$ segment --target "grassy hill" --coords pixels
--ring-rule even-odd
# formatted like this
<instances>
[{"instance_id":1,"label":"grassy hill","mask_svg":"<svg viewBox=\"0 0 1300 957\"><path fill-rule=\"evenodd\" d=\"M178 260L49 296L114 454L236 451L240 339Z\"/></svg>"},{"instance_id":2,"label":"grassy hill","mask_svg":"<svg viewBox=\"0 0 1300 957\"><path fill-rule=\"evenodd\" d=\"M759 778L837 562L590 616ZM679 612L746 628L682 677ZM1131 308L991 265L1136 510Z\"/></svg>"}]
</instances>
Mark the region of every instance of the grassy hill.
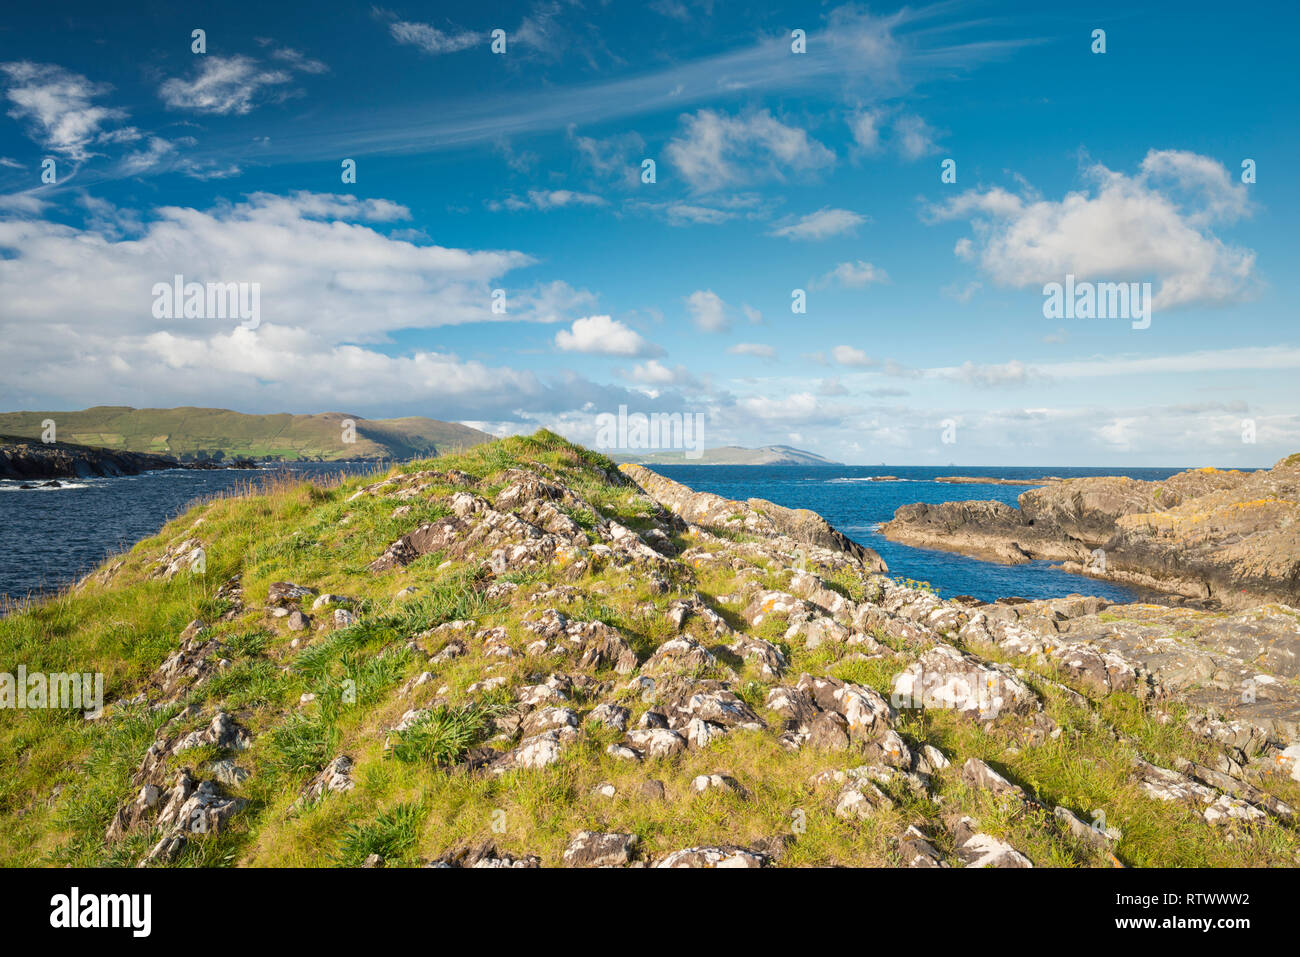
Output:
<instances>
[{"instance_id":1,"label":"grassy hill","mask_svg":"<svg viewBox=\"0 0 1300 957\"><path fill-rule=\"evenodd\" d=\"M126 451L168 454L182 459L243 456L259 459L405 459L461 450L492 439L484 432L458 424L420 417L372 420L344 413L298 414L246 414L224 409L189 407L160 409L102 406L79 411L28 411L0 413L0 434L40 438L44 419L54 420L59 441ZM355 421L355 443L343 442L344 420Z\"/></svg>"},{"instance_id":2,"label":"grassy hill","mask_svg":"<svg viewBox=\"0 0 1300 957\"><path fill-rule=\"evenodd\" d=\"M544 433L480 445L465 453L320 485L291 480L199 504L53 600L0 617L0 662L24 662L28 674L101 673L105 709L92 721L67 708L0 708L0 865L159 866L416 866L433 860L459 866L649 864L968 866L1295 866L1300 850L1294 815L1300 784L1284 773L1277 747L1225 724L1232 738L1213 737L1187 703L1124 678L1125 659L1099 657L1054 628L1040 642L1020 625L999 645L1010 607L974 609L872 571L851 553L781 534L761 508L705 495L690 503L691 525L662 503L692 494ZM1108 630L1127 629L1145 644L1163 628L1144 605L1108 608ZM916 698L922 674L997 690L997 697ZM1281 702L1295 682L1278 676L1267 692Z\"/></svg>"}]
</instances>

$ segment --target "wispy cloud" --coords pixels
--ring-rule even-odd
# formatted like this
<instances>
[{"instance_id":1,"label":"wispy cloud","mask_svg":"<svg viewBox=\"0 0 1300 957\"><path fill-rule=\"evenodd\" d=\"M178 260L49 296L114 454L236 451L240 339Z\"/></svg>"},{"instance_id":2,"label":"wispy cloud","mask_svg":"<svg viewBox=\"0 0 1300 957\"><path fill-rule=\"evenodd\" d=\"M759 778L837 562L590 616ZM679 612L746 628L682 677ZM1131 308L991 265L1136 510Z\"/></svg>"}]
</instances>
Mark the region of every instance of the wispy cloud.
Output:
<instances>
[{"instance_id":1,"label":"wispy cloud","mask_svg":"<svg viewBox=\"0 0 1300 957\"><path fill-rule=\"evenodd\" d=\"M772 230L768 235L795 240L814 241L850 233L869 220L867 216L845 209L826 207Z\"/></svg>"},{"instance_id":2,"label":"wispy cloud","mask_svg":"<svg viewBox=\"0 0 1300 957\"><path fill-rule=\"evenodd\" d=\"M108 84L93 83L83 76L56 65L19 61L0 64L5 83L5 95L11 106L8 112L11 117L27 124L30 136L45 149L78 162L88 158L96 141L102 136L106 124L127 117L126 110L94 104L94 100L107 94L112 89Z\"/></svg>"}]
</instances>

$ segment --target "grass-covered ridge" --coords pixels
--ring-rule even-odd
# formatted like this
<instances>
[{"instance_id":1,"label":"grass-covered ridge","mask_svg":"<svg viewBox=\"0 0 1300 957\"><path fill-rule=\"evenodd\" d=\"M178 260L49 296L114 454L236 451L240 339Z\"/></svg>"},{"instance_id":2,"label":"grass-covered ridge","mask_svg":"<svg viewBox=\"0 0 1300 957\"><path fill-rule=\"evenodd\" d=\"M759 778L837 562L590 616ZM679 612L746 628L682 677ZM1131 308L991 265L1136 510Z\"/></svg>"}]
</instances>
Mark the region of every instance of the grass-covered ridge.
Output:
<instances>
[{"instance_id":1,"label":"grass-covered ridge","mask_svg":"<svg viewBox=\"0 0 1300 957\"><path fill-rule=\"evenodd\" d=\"M773 688L792 687L802 674L828 676L889 699L896 678L934 639L894 607L938 608L934 595L842 564L819 571L825 592L853 604L876 625L849 640L813 640L778 609L754 621L756 595L797 590L802 572L745 531L697 532L675 524L606 458L541 431L324 487L286 482L197 505L90 576L84 586L0 619L0 671L104 673L106 709L98 721L50 710L0 712L0 862L12 865L135 865L168 833L150 815L110 841L105 833L141 790L139 771L154 740L195 742L167 753L158 775L168 789L184 767L242 805L214 830L189 833L171 866L357 866L377 854L388 867L452 858L472 849L557 867L579 831L637 835L634 859L653 863L684 847L737 846L755 849L784 866L905 864L899 841L910 825L920 827L945 863L963 864L951 822L965 814L1039 865L1295 865L1300 842L1293 823L1210 824L1195 806L1150 798L1131 773L1135 757L1168 769L1182 758L1213 768L1218 745L1188 729L1180 702L1087 692L1049 656L977 649L987 661L1017 674L1042 702L1042 718L1010 714L988 724L946 709L899 709L891 727L913 753L936 747L951 764L932 764L926 789L900 777L877 786L884 797L869 815L837 814L844 788L824 774L890 760L866 738L833 749L782 742L786 717L771 707ZM619 758L630 736L593 718L596 710L626 708L631 731L677 689L723 687L761 720L665 757ZM532 565L508 553L526 538L510 520L486 534L484 514L564 529L564 544ZM501 763L564 714L576 715L577 730L558 735L558 756L540 766ZM368 567L404 535L449 527L443 546L383 572ZM1078 838L1051 813L1059 805L1087 820L1099 808L1123 836L1107 850ZM1032 797L1027 804L971 785L961 768L968 757L982 760ZM279 581L309 586L316 593L293 604L313 620L310 628L294 631L267 598ZM766 643L785 660L782 675L732 648L742 636ZM201 547L204 571L158 576L160 557L188 554ZM191 647L197 679L168 682L159 671L183 647ZM246 748L204 738L220 712L246 732ZM501 496L521 486L519 469L567 496ZM543 619L555 611L584 627L583 638L545 633ZM348 789L310 788L345 755ZM685 638L709 652L666 663L665 644ZM1296 806L1297 784L1278 775L1259 786ZM674 624L671 608L698 595L700 603L683 624ZM717 774L739 785L695 788L696 777ZM957 630L936 624L942 642L962 646ZM636 655L634 669L618 654L619 638ZM637 534L625 550L620 527ZM317 595L337 597L312 611ZM607 639L614 652L590 652Z\"/></svg>"},{"instance_id":2,"label":"grass-covered ridge","mask_svg":"<svg viewBox=\"0 0 1300 957\"><path fill-rule=\"evenodd\" d=\"M113 450L162 454L178 457L212 457L220 451L228 460L238 457L258 459L403 459L467 448L491 438L483 432L458 424L420 417L374 420L338 413L304 414L247 414L224 409L187 407L163 409L140 409L113 406L61 412L0 412L0 434L40 439L47 420L54 420L60 441ZM355 423L355 441L344 441L344 421L350 419Z\"/></svg>"}]
</instances>

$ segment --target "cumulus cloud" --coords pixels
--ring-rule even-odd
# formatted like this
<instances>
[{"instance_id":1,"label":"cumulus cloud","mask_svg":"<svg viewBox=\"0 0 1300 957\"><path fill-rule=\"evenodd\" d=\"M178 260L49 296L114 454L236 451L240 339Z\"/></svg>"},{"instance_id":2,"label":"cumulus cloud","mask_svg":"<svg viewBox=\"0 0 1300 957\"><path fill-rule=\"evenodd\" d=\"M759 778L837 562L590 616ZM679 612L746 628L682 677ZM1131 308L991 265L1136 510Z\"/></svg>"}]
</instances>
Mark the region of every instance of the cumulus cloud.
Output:
<instances>
[{"instance_id":1,"label":"cumulus cloud","mask_svg":"<svg viewBox=\"0 0 1300 957\"><path fill-rule=\"evenodd\" d=\"M837 345L831 351L831 355L834 361L840 365L862 367L869 367L879 365L877 361L869 357L863 350L847 345Z\"/></svg>"},{"instance_id":2,"label":"cumulus cloud","mask_svg":"<svg viewBox=\"0 0 1300 957\"><path fill-rule=\"evenodd\" d=\"M411 414L504 421L586 407L613 408L642 396L638 391L593 383L571 373L554 373L550 382L529 371L460 358L447 350L420 345L394 349L390 333L472 322L557 321L560 309L595 298L559 280L510 292L506 315L493 313L491 291L512 271L534 263L522 252L459 249L390 238L381 229L409 218L409 210L388 200L296 192L288 196L257 194L209 209L164 207L139 214L88 196L81 203L87 214L84 228L32 219L0 219L0 371L0 402L11 407L103 404L226 405L263 411L343 409L364 414ZM255 282L260 285L261 323L256 329L239 327L238 320L154 317L154 286L181 274L188 282ZM653 351L629 349L614 327L606 327L605 345L624 355ZM591 329L579 326L568 334L592 342Z\"/></svg>"},{"instance_id":3,"label":"cumulus cloud","mask_svg":"<svg viewBox=\"0 0 1300 957\"><path fill-rule=\"evenodd\" d=\"M772 230L768 235L796 240L820 240L851 232L869 220L866 216L849 210L829 207L825 207L815 212L806 215L793 222Z\"/></svg>"},{"instance_id":4,"label":"cumulus cloud","mask_svg":"<svg viewBox=\"0 0 1300 957\"><path fill-rule=\"evenodd\" d=\"M910 114L905 114L898 117L893 124L893 141L901 156L909 160L916 160L932 154L937 150L936 133L925 120L918 116Z\"/></svg>"},{"instance_id":5,"label":"cumulus cloud","mask_svg":"<svg viewBox=\"0 0 1300 957\"><path fill-rule=\"evenodd\" d=\"M888 148L904 160L914 161L936 152L938 132L919 115L878 107L854 111L848 117L848 124L856 152L859 156L881 154Z\"/></svg>"},{"instance_id":6,"label":"cumulus cloud","mask_svg":"<svg viewBox=\"0 0 1300 957\"><path fill-rule=\"evenodd\" d=\"M814 171L832 165L836 159L833 152L802 129L782 122L766 110L735 117L706 108L684 118L682 134L670 141L665 151L668 158L696 191L708 191L739 183L770 179L783 179L786 171Z\"/></svg>"},{"instance_id":7,"label":"cumulus cloud","mask_svg":"<svg viewBox=\"0 0 1300 957\"><path fill-rule=\"evenodd\" d=\"M1247 215L1250 209L1244 185L1234 182L1216 161L1184 151L1150 151L1136 174L1130 175L1094 163L1085 173L1096 184L1094 190L1071 192L1058 201L1043 198L1027 189L1018 194L997 187L966 192L928 211L936 219L970 219L973 235L957 243L956 255L974 261L994 281L1005 286L1025 288L1061 281L1069 273L1084 281L1156 281L1155 309L1195 303L1225 303L1247 299L1256 285L1254 252L1219 240L1208 227Z\"/></svg>"},{"instance_id":8,"label":"cumulus cloud","mask_svg":"<svg viewBox=\"0 0 1300 957\"><path fill-rule=\"evenodd\" d=\"M34 220L0 220L0 293L6 330L21 326L93 329L105 335L135 336L161 328L151 311L153 286L180 273L187 281L259 283L263 323L309 330L329 341L383 341L391 331L483 321L554 321L557 316L540 313L558 293L574 294L567 286L523 288L509 297L506 315L492 312L492 289L508 272L534 263L531 257L516 251L477 251L393 240L379 227L410 218L407 208L387 200L302 192L284 196L256 193L237 203L221 203L208 210L171 206L153 210L128 240L100 230ZM162 320L174 337L204 337L213 330L194 320Z\"/></svg>"},{"instance_id":9,"label":"cumulus cloud","mask_svg":"<svg viewBox=\"0 0 1300 957\"><path fill-rule=\"evenodd\" d=\"M697 328L706 332L725 332L730 326L726 304L723 299L710 290L697 290L686 298L687 310Z\"/></svg>"},{"instance_id":10,"label":"cumulus cloud","mask_svg":"<svg viewBox=\"0 0 1300 957\"><path fill-rule=\"evenodd\" d=\"M670 368L656 359L652 359L637 365L629 372L620 373L638 384L657 387L678 386L693 390L703 388L702 382L684 366L680 364Z\"/></svg>"},{"instance_id":11,"label":"cumulus cloud","mask_svg":"<svg viewBox=\"0 0 1300 957\"><path fill-rule=\"evenodd\" d=\"M630 357L661 354L661 350L646 341L639 333L607 315L596 315L575 320L570 329L558 331L554 339L556 347L562 351L588 354Z\"/></svg>"},{"instance_id":12,"label":"cumulus cloud","mask_svg":"<svg viewBox=\"0 0 1300 957\"><path fill-rule=\"evenodd\" d=\"M857 112L850 116L849 121L850 130L855 144L860 150L870 153L877 152L881 147L881 126L883 119L883 111L876 109L869 109Z\"/></svg>"},{"instance_id":13,"label":"cumulus cloud","mask_svg":"<svg viewBox=\"0 0 1300 957\"><path fill-rule=\"evenodd\" d=\"M884 283L889 281L885 271L865 261L858 260L853 262L843 262L810 284L814 288L823 288L835 284L847 287L860 288L872 283Z\"/></svg>"},{"instance_id":14,"label":"cumulus cloud","mask_svg":"<svg viewBox=\"0 0 1300 957\"><path fill-rule=\"evenodd\" d=\"M47 150L79 162L91 156L91 147L103 133L105 124L127 117L124 110L93 104L93 100L106 94L112 88L105 84L92 83L87 78L55 65L19 61L0 64L0 71L5 79L5 95L11 106L7 115L26 124L31 138Z\"/></svg>"}]
</instances>

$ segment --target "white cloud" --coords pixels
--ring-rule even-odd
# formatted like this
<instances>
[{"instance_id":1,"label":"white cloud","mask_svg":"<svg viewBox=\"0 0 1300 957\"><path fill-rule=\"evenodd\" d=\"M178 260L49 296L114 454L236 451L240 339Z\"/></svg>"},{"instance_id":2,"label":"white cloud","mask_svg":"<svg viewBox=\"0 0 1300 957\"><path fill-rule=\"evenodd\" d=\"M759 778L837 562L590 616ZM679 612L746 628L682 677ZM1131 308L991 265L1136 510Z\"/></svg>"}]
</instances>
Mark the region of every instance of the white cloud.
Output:
<instances>
[{"instance_id":1,"label":"white cloud","mask_svg":"<svg viewBox=\"0 0 1300 957\"><path fill-rule=\"evenodd\" d=\"M948 285L941 288L941 294L962 304L969 303L978 291L983 287L979 281L970 281L962 285Z\"/></svg>"},{"instance_id":2,"label":"white cloud","mask_svg":"<svg viewBox=\"0 0 1300 957\"><path fill-rule=\"evenodd\" d=\"M860 111L850 116L849 125L855 144L862 150L869 153L877 152L880 148L881 123L883 118L883 111L872 109Z\"/></svg>"},{"instance_id":3,"label":"white cloud","mask_svg":"<svg viewBox=\"0 0 1300 957\"><path fill-rule=\"evenodd\" d=\"M869 357L863 350L847 345L837 345L831 351L831 355L834 361L842 365L848 366L867 367L878 365L877 361Z\"/></svg>"},{"instance_id":4,"label":"white cloud","mask_svg":"<svg viewBox=\"0 0 1300 957\"><path fill-rule=\"evenodd\" d=\"M783 179L786 170L813 171L832 165L836 159L833 152L802 129L783 123L766 110L735 117L704 108L693 115L683 116L683 133L669 142L664 153L696 191L707 191L738 183L769 179Z\"/></svg>"},{"instance_id":5,"label":"white cloud","mask_svg":"<svg viewBox=\"0 0 1300 957\"><path fill-rule=\"evenodd\" d=\"M273 58L283 61L292 68L306 73L317 74L328 72L327 65L318 60L307 57L296 49L286 47L277 49L272 52Z\"/></svg>"},{"instance_id":6,"label":"white cloud","mask_svg":"<svg viewBox=\"0 0 1300 957\"><path fill-rule=\"evenodd\" d=\"M652 355L662 351L645 340L639 333L607 315L596 315L575 320L570 329L557 332L554 339L556 347L562 351L588 354L630 357Z\"/></svg>"},{"instance_id":7,"label":"white cloud","mask_svg":"<svg viewBox=\"0 0 1300 957\"><path fill-rule=\"evenodd\" d=\"M165 80L159 88L159 95L167 107L217 115L242 115L250 112L263 89L285 85L291 81L291 73L286 70L265 68L254 59L245 55L221 56L209 54L199 58L195 75L190 79L176 77Z\"/></svg>"},{"instance_id":8,"label":"white cloud","mask_svg":"<svg viewBox=\"0 0 1300 957\"><path fill-rule=\"evenodd\" d=\"M776 354L775 348L767 344L753 343L738 343L726 349L729 354L766 358L773 358Z\"/></svg>"},{"instance_id":9,"label":"white cloud","mask_svg":"<svg viewBox=\"0 0 1300 957\"><path fill-rule=\"evenodd\" d=\"M650 359L644 363L636 365L630 372L620 371L621 375L643 385L656 387L677 386L691 390L699 390L704 388L703 383L684 366L680 364L670 368L656 359Z\"/></svg>"},{"instance_id":10,"label":"white cloud","mask_svg":"<svg viewBox=\"0 0 1300 957\"><path fill-rule=\"evenodd\" d=\"M1042 376L1018 360L1011 360L1002 364L977 364L968 360L950 375L956 380L981 387L996 387L1024 385Z\"/></svg>"},{"instance_id":11,"label":"white cloud","mask_svg":"<svg viewBox=\"0 0 1300 957\"><path fill-rule=\"evenodd\" d=\"M914 161L936 152L938 148L936 140L938 134L922 117L913 114L877 107L857 111L849 115L848 122L857 155L874 155L882 153L887 146L905 160Z\"/></svg>"},{"instance_id":12,"label":"white cloud","mask_svg":"<svg viewBox=\"0 0 1300 957\"><path fill-rule=\"evenodd\" d=\"M505 209L515 211L529 209L545 211L573 206L604 206L607 202L601 197L594 194L561 189L562 190L529 190L524 198L511 196L500 202L489 203L489 208L495 210Z\"/></svg>"},{"instance_id":13,"label":"white cloud","mask_svg":"<svg viewBox=\"0 0 1300 957\"><path fill-rule=\"evenodd\" d=\"M696 327L706 332L721 332L727 330L730 326L725 302L717 295L710 290L697 290L686 298L687 309Z\"/></svg>"},{"instance_id":14,"label":"white cloud","mask_svg":"<svg viewBox=\"0 0 1300 957\"><path fill-rule=\"evenodd\" d=\"M772 230L768 235L796 240L820 240L850 232L869 220L867 216L845 209L825 207L815 212L805 215L794 222Z\"/></svg>"},{"instance_id":15,"label":"white cloud","mask_svg":"<svg viewBox=\"0 0 1300 957\"><path fill-rule=\"evenodd\" d=\"M817 422L823 418L825 414L816 396L808 392L802 392L776 398L765 396L753 396L742 399L736 405L744 415L769 423L782 423L788 425Z\"/></svg>"},{"instance_id":16,"label":"white cloud","mask_svg":"<svg viewBox=\"0 0 1300 957\"><path fill-rule=\"evenodd\" d=\"M122 161L121 168L128 176L147 171L160 165L174 154L176 146L159 137L150 137L146 149L128 154Z\"/></svg>"},{"instance_id":17,"label":"white cloud","mask_svg":"<svg viewBox=\"0 0 1300 957\"><path fill-rule=\"evenodd\" d=\"M645 143L640 135L632 131L604 138L577 135L575 126L570 125L567 132L569 138L584 164L600 177L610 179L629 187L639 185L641 172L641 162L644 157Z\"/></svg>"},{"instance_id":18,"label":"white cloud","mask_svg":"<svg viewBox=\"0 0 1300 957\"><path fill-rule=\"evenodd\" d=\"M1206 228L1211 222L1232 220L1250 212L1244 186L1233 182L1217 162L1187 152L1151 151L1136 176L1112 171L1097 163L1085 172L1097 185L1095 192L1071 192L1059 201L1045 200L1027 191L1021 196L999 188L968 191L928 211L937 219L970 218L974 236L958 242L957 255L974 260L997 284L1024 288L1062 281L1070 272L1082 281L1158 281L1154 305L1157 309L1186 304L1233 302L1249 297L1256 285L1254 252L1223 242Z\"/></svg>"},{"instance_id":19,"label":"white cloud","mask_svg":"<svg viewBox=\"0 0 1300 957\"><path fill-rule=\"evenodd\" d=\"M905 159L916 160L933 153L938 149L935 139L936 133L921 117L909 114L905 114L898 117L893 123L893 133L892 140L898 151Z\"/></svg>"},{"instance_id":20,"label":"white cloud","mask_svg":"<svg viewBox=\"0 0 1300 957\"><path fill-rule=\"evenodd\" d=\"M703 224L714 225L722 223L735 218L737 214L727 211L699 205L681 202L674 202L662 207L668 222L672 225Z\"/></svg>"},{"instance_id":21,"label":"white cloud","mask_svg":"<svg viewBox=\"0 0 1300 957\"><path fill-rule=\"evenodd\" d=\"M24 326L95 330L106 336L140 335L164 328L177 337L205 337L213 331L198 320L157 320L152 315L152 286L180 274L196 282L259 282L263 323L306 329L328 341L382 341L390 331L484 321L550 321L563 317L542 313L558 293L574 294L567 286L524 289L510 295L507 315L493 314L491 290L509 271L533 264L532 257L513 251L476 251L400 241L387 237L374 226L408 219L408 209L386 200L299 192L284 197L257 192L238 204L221 203L208 210L171 206L155 209L136 234L124 240L108 232L42 221L0 220L0 298L6 330Z\"/></svg>"},{"instance_id":22,"label":"white cloud","mask_svg":"<svg viewBox=\"0 0 1300 957\"><path fill-rule=\"evenodd\" d=\"M85 77L66 70L56 65L19 61L0 64L0 71L6 79L5 95L12 105L8 116L27 124L31 137L45 149L79 163L90 156L90 148L107 122L126 118L125 110L93 105L92 100L110 91L109 85L92 83Z\"/></svg>"},{"instance_id":23,"label":"white cloud","mask_svg":"<svg viewBox=\"0 0 1300 957\"><path fill-rule=\"evenodd\" d=\"M405 21L394 21L389 24L390 35L399 43L415 46L423 52L434 55L456 52L469 48L480 41L479 35L470 31L456 30L447 33L425 23Z\"/></svg>"},{"instance_id":24,"label":"white cloud","mask_svg":"<svg viewBox=\"0 0 1300 957\"><path fill-rule=\"evenodd\" d=\"M885 271L865 261L858 260L854 262L843 262L811 284L812 288L823 288L835 283L847 287L860 288L872 283L888 283L888 277Z\"/></svg>"}]
</instances>

